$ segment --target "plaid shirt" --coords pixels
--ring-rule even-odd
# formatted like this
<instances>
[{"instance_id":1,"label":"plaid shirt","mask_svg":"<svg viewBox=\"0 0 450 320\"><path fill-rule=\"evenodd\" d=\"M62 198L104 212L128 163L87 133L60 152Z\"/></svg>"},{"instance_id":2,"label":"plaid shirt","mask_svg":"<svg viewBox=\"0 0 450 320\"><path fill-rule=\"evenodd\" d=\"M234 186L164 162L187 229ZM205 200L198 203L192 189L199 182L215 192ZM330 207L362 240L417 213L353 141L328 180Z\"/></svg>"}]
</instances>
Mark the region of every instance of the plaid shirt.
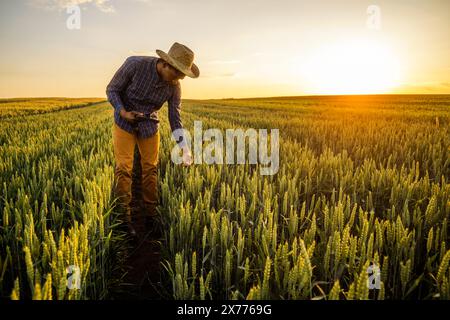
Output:
<instances>
[{"instance_id":1,"label":"plaid shirt","mask_svg":"<svg viewBox=\"0 0 450 320\"><path fill-rule=\"evenodd\" d=\"M169 120L172 131L183 128L180 117L181 101L181 88L178 81L176 85L170 84L162 80L157 71L156 66L158 59L157 57L143 56L132 56L127 58L123 65L119 68L108 85L106 91L108 100L115 109L114 116L116 124L124 130L130 133L136 132L139 138L146 138L152 136L157 132L159 124L158 115L158 111L166 101L168 101L169 115ZM120 109L123 108L128 111L134 111L146 113L150 113L150 119L148 119L132 124L120 116ZM180 148L185 144L185 138L178 141Z\"/></svg>"}]
</instances>

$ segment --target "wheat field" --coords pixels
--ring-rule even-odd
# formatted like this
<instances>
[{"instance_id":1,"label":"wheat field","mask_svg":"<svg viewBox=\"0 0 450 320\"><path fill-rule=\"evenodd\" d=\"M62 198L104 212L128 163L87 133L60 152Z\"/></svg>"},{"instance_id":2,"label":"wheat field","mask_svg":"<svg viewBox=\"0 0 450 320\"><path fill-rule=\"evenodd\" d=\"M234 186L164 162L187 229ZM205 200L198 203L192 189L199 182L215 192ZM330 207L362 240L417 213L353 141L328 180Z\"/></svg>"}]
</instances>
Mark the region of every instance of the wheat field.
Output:
<instances>
[{"instance_id":1,"label":"wheat field","mask_svg":"<svg viewBox=\"0 0 450 320\"><path fill-rule=\"evenodd\" d=\"M278 173L271 176L260 176L259 165L196 164L186 168L171 162L172 140L165 106L161 111L159 177L160 211L163 229L160 293L164 299L440 299L450 299L450 247L448 229L450 206L450 95L377 95L363 96L284 97L276 98L203 100L183 100L182 118L185 128L192 131L194 121L202 121L204 128L279 129L280 160ZM121 255L127 236L120 230L121 218L111 193L114 170L112 142L113 109L109 103L98 99L65 100L50 98L46 100L0 100L0 297L14 299L114 299L112 288L120 283ZM80 286L76 290L68 286L67 275L69 266L75 266ZM379 288L370 290L368 267L379 268Z\"/></svg>"}]
</instances>

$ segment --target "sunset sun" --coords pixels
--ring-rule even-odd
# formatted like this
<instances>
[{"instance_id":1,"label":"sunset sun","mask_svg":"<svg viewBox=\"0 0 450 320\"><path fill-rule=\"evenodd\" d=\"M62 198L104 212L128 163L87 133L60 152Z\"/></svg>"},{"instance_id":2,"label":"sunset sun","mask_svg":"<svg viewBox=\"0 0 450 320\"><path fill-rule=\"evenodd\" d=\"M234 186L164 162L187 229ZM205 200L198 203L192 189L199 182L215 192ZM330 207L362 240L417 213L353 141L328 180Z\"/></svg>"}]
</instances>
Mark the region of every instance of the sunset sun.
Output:
<instances>
[{"instance_id":1,"label":"sunset sun","mask_svg":"<svg viewBox=\"0 0 450 320\"><path fill-rule=\"evenodd\" d=\"M353 41L351 42L339 42L324 45L313 51L309 59L304 62L301 72L302 76L305 77L312 93L323 94L339 94L350 93L359 94L366 93L370 94L375 93L387 93L399 84L401 73L399 62L394 53L388 46L379 43L367 41Z\"/></svg>"}]
</instances>

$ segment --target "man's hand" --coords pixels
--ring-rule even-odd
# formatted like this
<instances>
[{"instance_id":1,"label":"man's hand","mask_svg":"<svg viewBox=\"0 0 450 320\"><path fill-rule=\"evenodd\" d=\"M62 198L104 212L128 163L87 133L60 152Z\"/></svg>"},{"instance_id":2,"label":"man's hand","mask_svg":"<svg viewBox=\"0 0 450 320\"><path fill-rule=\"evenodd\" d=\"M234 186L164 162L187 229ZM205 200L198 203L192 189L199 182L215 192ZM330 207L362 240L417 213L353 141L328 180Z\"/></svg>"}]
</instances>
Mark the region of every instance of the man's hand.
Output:
<instances>
[{"instance_id":1,"label":"man's hand","mask_svg":"<svg viewBox=\"0 0 450 320\"><path fill-rule=\"evenodd\" d=\"M186 146L182 148L183 154L182 159L182 163L185 167L189 166L193 163L192 156L190 149Z\"/></svg>"},{"instance_id":2,"label":"man's hand","mask_svg":"<svg viewBox=\"0 0 450 320\"><path fill-rule=\"evenodd\" d=\"M126 120L132 123L134 123L137 121L139 117L143 117L144 115L143 113L135 111L126 111L126 110L122 108L120 111L120 116Z\"/></svg>"}]
</instances>

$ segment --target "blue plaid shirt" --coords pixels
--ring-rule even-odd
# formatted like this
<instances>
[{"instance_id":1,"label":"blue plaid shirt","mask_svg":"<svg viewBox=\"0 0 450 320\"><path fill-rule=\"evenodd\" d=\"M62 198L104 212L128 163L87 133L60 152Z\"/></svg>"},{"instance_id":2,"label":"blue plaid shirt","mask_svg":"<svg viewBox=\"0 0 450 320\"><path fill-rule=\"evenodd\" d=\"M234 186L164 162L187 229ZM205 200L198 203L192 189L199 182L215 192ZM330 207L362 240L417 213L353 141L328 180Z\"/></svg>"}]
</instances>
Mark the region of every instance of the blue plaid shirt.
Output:
<instances>
[{"instance_id":1,"label":"blue plaid shirt","mask_svg":"<svg viewBox=\"0 0 450 320\"><path fill-rule=\"evenodd\" d=\"M138 137L145 138L152 136L157 132L159 124L158 111L166 101L168 101L169 115L169 121L172 131L183 128L180 117L181 101L181 88L179 82L172 84L165 82L159 75L156 68L158 58L147 56L132 56L127 58L123 64L117 71L108 85L106 91L108 100L115 109L114 116L116 124L124 130L130 133L136 133ZM146 113L150 113L150 118L133 124L129 122L120 116L120 109L123 108L128 111L134 111ZM178 141L180 148L186 144L185 138Z\"/></svg>"}]
</instances>

